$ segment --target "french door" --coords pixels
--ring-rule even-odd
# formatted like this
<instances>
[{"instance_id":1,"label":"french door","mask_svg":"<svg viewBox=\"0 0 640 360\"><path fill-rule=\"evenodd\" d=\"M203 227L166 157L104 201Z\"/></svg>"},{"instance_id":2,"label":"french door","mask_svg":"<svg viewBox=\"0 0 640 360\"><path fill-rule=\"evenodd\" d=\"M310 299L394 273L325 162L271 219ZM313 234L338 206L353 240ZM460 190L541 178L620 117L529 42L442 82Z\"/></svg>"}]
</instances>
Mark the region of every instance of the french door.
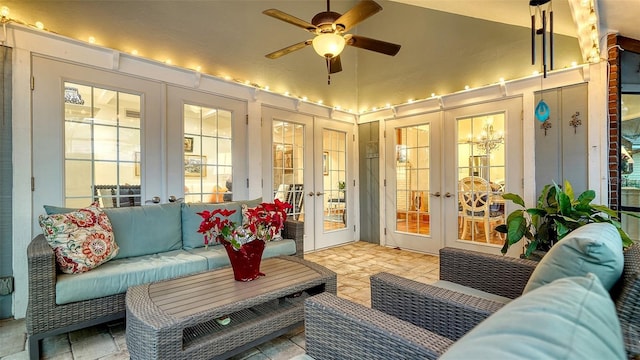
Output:
<instances>
[{"instance_id":1,"label":"french door","mask_svg":"<svg viewBox=\"0 0 640 360\"><path fill-rule=\"evenodd\" d=\"M351 125L268 107L262 107L263 127L263 150L262 154L263 172L263 199L268 200L277 198L292 205L289 216L304 223L304 251L310 251L353 241L354 237L353 227L354 219L348 215L353 213L353 180L351 159L353 148L353 131Z\"/></svg>"},{"instance_id":2,"label":"french door","mask_svg":"<svg viewBox=\"0 0 640 360\"><path fill-rule=\"evenodd\" d=\"M45 204L74 207L87 206L97 197L103 206L124 204L131 196L133 204L138 204L153 196L162 196L164 183L163 168L163 142L157 139L162 139L164 124L161 109L157 104L161 100L162 84L155 82L41 57L33 56L33 67L34 86L33 95L33 156L34 189L33 194L33 234L41 232L36 221ZM114 202L93 185L115 185ZM137 193L124 197L117 191L119 186L137 186ZM144 163L138 160L135 154L144 154Z\"/></svg>"},{"instance_id":3,"label":"french door","mask_svg":"<svg viewBox=\"0 0 640 360\"><path fill-rule=\"evenodd\" d=\"M444 193L441 186L442 176L441 149L441 113L432 113L385 121L386 139L385 176L386 180L385 195L385 245L422 252L436 254L442 245L442 214L443 202L447 201L452 202L451 193Z\"/></svg>"},{"instance_id":4,"label":"french door","mask_svg":"<svg viewBox=\"0 0 640 360\"><path fill-rule=\"evenodd\" d=\"M386 121L385 200L385 244L421 252L436 254L442 246L449 246L498 253L503 243L501 236L495 231L495 227L503 222L511 207L500 196L506 191L522 194L522 98L513 98L500 101L462 107L450 110L395 119Z\"/></svg>"},{"instance_id":5,"label":"french door","mask_svg":"<svg viewBox=\"0 0 640 360\"><path fill-rule=\"evenodd\" d=\"M33 198L33 234L40 232L36 219L45 204L72 207L85 207L97 199L103 207L139 206L148 203L162 203L184 199L190 202L215 202L247 198L246 140L247 128L246 122L247 106L245 102L112 72L41 57L33 56L34 91L33 124L33 173L35 182Z\"/></svg>"},{"instance_id":6,"label":"french door","mask_svg":"<svg viewBox=\"0 0 640 360\"><path fill-rule=\"evenodd\" d=\"M506 192L518 193L522 196L523 187L522 140L522 97L462 107L444 112L444 163L448 165L443 170L444 178L442 191L453 196L443 204L444 220L444 245L498 254L504 242L503 236L494 230L496 226L505 222L507 214L512 210L512 204L504 201L501 195Z\"/></svg>"}]
</instances>

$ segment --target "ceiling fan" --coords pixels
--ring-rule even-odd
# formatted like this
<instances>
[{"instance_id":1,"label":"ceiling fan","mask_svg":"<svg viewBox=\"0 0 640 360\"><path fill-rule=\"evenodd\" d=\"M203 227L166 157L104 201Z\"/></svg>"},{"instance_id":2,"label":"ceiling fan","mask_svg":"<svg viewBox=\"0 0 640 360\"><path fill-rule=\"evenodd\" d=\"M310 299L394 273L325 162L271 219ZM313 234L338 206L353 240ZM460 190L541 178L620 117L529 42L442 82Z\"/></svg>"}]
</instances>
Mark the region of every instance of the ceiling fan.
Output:
<instances>
[{"instance_id":1,"label":"ceiling fan","mask_svg":"<svg viewBox=\"0 0 640 360\"><path fill-rule=\"evenodd\" d=\"M328 82L330 85L330 75L342 71L340 54L346 45L368 50L392 56L396 55L400 49L400 45L356 35L345 33L362 21L382 10L381 6L372 0L362 0L343 15L330 10L330 0L327 0L327 10L314 15L310 23L276 9L270 9L263 11L264 14L297 26L316 35L313 39L308 40L289 46L266 55L267 58L275 59L311 45L318 54L326 59L328 74Z\"/></svg>"}]
</instances>

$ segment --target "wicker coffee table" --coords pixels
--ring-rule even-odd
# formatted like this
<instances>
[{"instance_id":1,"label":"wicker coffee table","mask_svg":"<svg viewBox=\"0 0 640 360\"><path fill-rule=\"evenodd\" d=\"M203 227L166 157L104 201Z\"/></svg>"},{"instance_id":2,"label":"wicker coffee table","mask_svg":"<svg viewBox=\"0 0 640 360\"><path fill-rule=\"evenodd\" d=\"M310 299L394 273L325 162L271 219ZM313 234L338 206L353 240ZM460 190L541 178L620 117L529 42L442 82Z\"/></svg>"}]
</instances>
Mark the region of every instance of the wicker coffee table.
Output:
<instances>
[{"instance_id":1,"label":"wicker coffee table","mask_svg":"<svg viewBox=\"0 0 640 360\"><path fill-rule=\"evenodd\" d=\"M170 280L133 287L128 290L126 296L126 334L127 346L132 359L224 359L283 334L303 324L304 314L304 298L326 291L336 294L336 274L320 265L294 257L278 257L262 260L261 271L267 275L246 283L235 281L230 267ZM225 326L219 325L214 319L229 314L232 322Z\"/></svg>"}]
</instances>

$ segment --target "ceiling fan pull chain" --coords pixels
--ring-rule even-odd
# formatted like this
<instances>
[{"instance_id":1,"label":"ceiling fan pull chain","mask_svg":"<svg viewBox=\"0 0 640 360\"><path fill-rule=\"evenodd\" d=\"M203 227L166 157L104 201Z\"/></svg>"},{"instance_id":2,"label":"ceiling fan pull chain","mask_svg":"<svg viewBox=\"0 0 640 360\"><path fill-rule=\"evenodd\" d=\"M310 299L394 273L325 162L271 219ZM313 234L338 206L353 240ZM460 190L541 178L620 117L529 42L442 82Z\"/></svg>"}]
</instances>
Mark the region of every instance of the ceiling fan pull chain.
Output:
<instances>
[{"instance_id":1,"label":"ceiling fan pull chain","mask_svg":"<svg viewBox=\"0 0 640 360\"><path fill-rule=\"evenodd\" d=\"M330 79L331 74L330 67L330 57L326 56L328 57L325 57L326 61L328 77L328 85L330 85L331 77Z\"/></svg>"}]
</instances>

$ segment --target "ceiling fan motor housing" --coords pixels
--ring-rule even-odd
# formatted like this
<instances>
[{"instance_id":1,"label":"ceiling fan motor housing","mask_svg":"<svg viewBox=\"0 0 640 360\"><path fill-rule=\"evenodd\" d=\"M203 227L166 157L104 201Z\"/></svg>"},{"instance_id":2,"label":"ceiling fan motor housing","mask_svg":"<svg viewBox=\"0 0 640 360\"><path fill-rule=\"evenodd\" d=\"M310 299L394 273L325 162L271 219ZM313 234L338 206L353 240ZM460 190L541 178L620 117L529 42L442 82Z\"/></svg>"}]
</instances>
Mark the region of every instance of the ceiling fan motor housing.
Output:
<instances>
[{"instance_id":1,"label":"ceiling fan motor housing","mask_svg":"<svg viewBox=\"0 0 640 360\"><path fill-rule=\"evenodd\" d=\"M321 33L333 32L336 30L343 31L345 27L336 23L336 29L333 28L333 24L339 17L340 19L341 14L331 11L324 11L326 12L321 12L317 14L312 18L311 23L320 29Z\"/></svg>"}]
</instances>

